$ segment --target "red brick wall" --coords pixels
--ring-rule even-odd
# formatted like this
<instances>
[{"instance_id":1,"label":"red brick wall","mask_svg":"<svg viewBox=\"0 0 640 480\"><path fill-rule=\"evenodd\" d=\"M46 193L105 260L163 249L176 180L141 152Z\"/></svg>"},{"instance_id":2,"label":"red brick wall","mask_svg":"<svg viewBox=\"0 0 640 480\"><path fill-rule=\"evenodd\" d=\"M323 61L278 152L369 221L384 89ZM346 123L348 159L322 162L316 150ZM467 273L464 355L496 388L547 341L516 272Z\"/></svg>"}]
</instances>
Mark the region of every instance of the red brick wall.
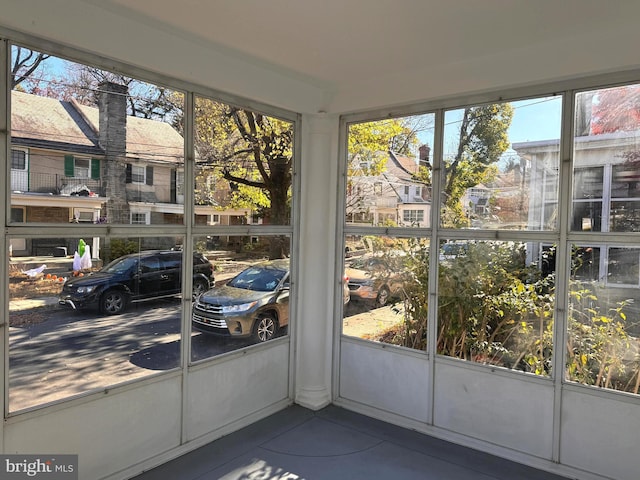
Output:
<instances>
[{"instance_id":1,"label":"red brick wall","mask_svg":"<svg viewBox=\"0 0 640 480\"><path fill-rule=\"evenodd\" d=\"M44 223L69 223L69 209L64 207L28 207L26 209L26 221L33 223L39 222Z\"/></svg>"}]
</instances>

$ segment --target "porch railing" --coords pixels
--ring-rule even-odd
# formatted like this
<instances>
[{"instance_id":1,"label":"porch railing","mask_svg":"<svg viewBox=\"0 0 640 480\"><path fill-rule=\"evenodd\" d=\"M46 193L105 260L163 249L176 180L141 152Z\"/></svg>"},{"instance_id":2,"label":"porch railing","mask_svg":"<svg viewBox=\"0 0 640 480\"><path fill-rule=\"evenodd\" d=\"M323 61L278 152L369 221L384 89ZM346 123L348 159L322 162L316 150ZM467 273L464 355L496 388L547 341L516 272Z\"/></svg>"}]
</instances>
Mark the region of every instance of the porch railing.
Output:
<instances>
[{"instance_id":1,"label":"porch railing","mask_svg":"<svg viewBox=\"0 0 640 480\"><path fill-rule=\"evenodd\" d=\"M21 175L14 175L12 172L11 187L13 192L45 193L57 195L73 195L84 196L95 195L104 196L104 192L101 186L100 180L85 178L67 177L60 174L32 173Z\"/></svg>"}]
</instances>

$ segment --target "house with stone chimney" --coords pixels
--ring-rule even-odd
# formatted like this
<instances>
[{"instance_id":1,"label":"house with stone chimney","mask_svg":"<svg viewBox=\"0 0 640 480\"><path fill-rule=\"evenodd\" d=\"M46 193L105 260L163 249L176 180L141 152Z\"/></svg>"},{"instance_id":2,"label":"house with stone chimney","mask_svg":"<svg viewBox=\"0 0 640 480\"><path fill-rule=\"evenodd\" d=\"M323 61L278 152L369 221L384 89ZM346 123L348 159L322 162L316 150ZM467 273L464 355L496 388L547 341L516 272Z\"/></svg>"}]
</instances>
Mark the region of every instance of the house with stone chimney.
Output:
<instances>
[{"instance_id":1,"label":"house with stone chimney","mask_svg":"<svg viewBox=\"0 0 640 480\"><path fill-rule=\"evenodd\" d=\"M15 91L11 92L12 111L11 166L11 223L53 223L178 224L183 223L184 207L184 139L169 123L130 116L126 114L127 87L105 81L99 86L98 107L84 106L74 100L66 101ZM12 238L11 245L12 255L49 255L58 253L61 245L78 241ZM234 224L249 216L248 212L224 211L211 204L195 206L196 221L201 224Z\"/></svg>"},{"instance_id":2,"label":"house with stone chimney","mask_svg":"<svg viewBox=\"0 0 640 480\"><path fill-rule=\"evenodd\" d=\"M351 175L347 193L347 221L351 223L364 223L382 226L387 225L425 227L429 225L431 210L431 186L419 181L416 176L419 171L420 166L428 167L430 148L424 144L420 149L420 154L418 158L406 156L390 151L386 152L384 167L380 173L375 175L367 175L368 166L356 161L353 175Z\"/></svg>"}]
</instances>

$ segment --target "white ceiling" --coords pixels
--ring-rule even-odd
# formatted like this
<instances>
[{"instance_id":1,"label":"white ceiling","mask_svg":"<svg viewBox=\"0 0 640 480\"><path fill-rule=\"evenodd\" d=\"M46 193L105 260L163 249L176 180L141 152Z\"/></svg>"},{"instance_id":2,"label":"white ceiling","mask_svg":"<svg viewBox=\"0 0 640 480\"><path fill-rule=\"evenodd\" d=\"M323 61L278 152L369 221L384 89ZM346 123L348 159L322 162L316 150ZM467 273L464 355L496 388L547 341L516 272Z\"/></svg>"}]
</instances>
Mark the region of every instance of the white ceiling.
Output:
<instances>
[{"instance_id":1,"label":"white ceiling","mask_svg":"<svg viewBox=\"0 0 640 480\"><path fill-rule=\"evenodd\" d=\"M478 58L582 36L597 37L619 29L637 29L640 18L640 1L592 0L182 0L100 0L95 2L118 13L151 23L187 38L230 49L272 65L297 73L320 84L336 89L361 82L387 69L408 72L426 66L436 70L444 65L462 63Z\"/></svg>"},{"instance_id":2,"label":"white ceiling","mask_svg":"<svg viewBox=\"0 0 640 480\"><path fill-rule=\"evenodd\" d=\"M505 86L517 85L640 66L639 38L640 0L69 0L53 2L49 0L2 0L31 13L32 25L22 19L23 26L36 31L58 12L51 4L64 4L77 14L88 34L108 27L100 19L119 18L181 41L266 71L275 72L324 92L303 108L342 111L389 105ZM56 35L61 39L71 34L65 30Z\"/></svg>"}]
</instances>

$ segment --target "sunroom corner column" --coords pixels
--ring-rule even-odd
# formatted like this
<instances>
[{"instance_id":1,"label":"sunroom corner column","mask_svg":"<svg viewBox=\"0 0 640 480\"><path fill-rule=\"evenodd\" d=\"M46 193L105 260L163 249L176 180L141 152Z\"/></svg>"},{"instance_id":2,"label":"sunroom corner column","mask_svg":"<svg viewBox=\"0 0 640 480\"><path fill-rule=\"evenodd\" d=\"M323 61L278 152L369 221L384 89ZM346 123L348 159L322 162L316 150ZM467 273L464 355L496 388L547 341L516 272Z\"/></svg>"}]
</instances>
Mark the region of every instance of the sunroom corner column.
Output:
<instances>
[{"instance_id":1,"label":"sunroom corner column","mask_svg":"<svg viewBox=\"0 0 640 480\"><path fill-rule=\"evenodd\" d=\"M331 403L331 375L333 311L334 279L336 187L337 181L337 150L338 118L321 115L302 115L301 207L300 242L298 269L298 289L296 341L295 402L314 411Z\"/></svg>"}]
</instances>

